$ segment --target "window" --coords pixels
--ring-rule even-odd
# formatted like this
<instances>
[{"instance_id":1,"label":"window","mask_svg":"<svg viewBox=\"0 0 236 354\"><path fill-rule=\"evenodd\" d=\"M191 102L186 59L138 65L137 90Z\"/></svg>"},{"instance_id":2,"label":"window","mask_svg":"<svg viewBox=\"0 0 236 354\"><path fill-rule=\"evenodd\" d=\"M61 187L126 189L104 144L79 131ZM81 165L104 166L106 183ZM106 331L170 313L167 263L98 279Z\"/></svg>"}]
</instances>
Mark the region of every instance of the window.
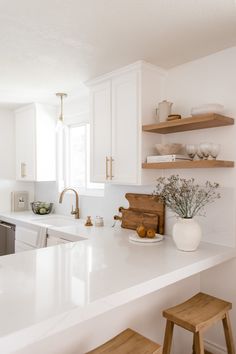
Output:
<instances>
[{"instance_id":1,"label":"window","mask_svg":"<svg viewBox=\"0 0 236 354\"><path fill-rule=\"evenodd\" d=\"M79 188L81 193L94 195L103 195L104 184L100 183L92 183L90 180L90 125L86 123L81 124L74 124L68 126L68 138L66 160L67 160L66 164L67 174L66 172L68 182L67 184L75 188Z\"/></svg>"},{"instance_id":2,"label":"window","mask_svg":"<svg viewBox=\"0 0 236 354\"><path fill-rule=\"evenodd\" d=\"M86 187L86 125L81 125L79 126L71 126L69 129L69 184L73 186L81 186Z\"/></svg>"}]
</instances>

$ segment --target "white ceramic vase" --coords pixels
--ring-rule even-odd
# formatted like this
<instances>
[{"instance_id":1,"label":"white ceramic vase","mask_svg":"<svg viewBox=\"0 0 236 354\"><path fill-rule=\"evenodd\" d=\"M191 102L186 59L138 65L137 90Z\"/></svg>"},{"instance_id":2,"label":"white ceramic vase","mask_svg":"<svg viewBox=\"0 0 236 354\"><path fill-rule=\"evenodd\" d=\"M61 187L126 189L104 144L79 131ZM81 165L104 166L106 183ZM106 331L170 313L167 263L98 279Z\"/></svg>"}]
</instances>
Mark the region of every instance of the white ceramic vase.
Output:
<instances>
[{"instance_id":1,"label":"white ceramic vase","mask_svg":"<svg viewBox=\"0 0 236 354\"><path fill-rule=\"evenodd\" d=\"M199 224L192 218L181 218L174 224L173 229L173 239L178 249L184 251L194 251L198 248L202 235L201 228Z\"/></svg>"},{"instance_id":2,"label":"white ceramic vase","mask_svg":"<svg viewBox=\"0 0 236 354\"><path fill-rule=\"evenodd\" d=\"M163 122L167 120L169 114L171 114L171 108L173 104L172 102L169 102L165 100L158 104L158 108L156 110L156 116L158 123Z\"/></svg>"}]
</instances>

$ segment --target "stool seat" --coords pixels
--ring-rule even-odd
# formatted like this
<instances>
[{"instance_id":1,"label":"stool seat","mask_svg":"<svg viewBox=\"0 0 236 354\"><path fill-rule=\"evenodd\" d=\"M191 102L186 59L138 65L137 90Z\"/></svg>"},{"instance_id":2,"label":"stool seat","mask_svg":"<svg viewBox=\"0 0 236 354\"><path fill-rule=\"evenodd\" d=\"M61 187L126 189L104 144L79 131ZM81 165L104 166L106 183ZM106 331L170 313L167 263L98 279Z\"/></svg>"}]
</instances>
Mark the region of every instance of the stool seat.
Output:
<instances>
[{"instance_id":1,"label":"stool seat","mask_svg":"<svg viewBox=\"0 0 236 354\"><path fill-rule=\"evenodd\" d=\"M163 315L167 320L163 348L163 354L171 354L171 349L174 326L175 324L193 333L193 347L192 354L203 354L210 353L204 350L204 345L203 334L205 330L209 328L217 322L222 321L224 331L228 354L236 354L234 344L232 331L228 312L232 307L231 303L203 293L199 293L188 300L176 306L170 308L163 311Z\"/></svg>"},{"instance_id":2,"label":"stool seat","mask_svg":"<svg viewBox=\"0 0 236 354\"><path fill-rule=\"evenodd\" d=\"M227 311L229 311L232 307L231 303L203 293L199 293L194 296L186 301L178 305L163 311L163 316L172 322L192 332L197 332L204 328L206 328L210 326L214 323L222 319Z\"/></svg>"},{"instance_id":3,"label":"stool seat","mask_svg":"<svg viewBox=\"0 0 236 354\"><path fill-rule=\"evenodd\" d=\"M105 354L109 353L118 354L157 354L161 353L161 346L158 344L150 340L136 332L131 329L126 329L115 337L110 340L97 348L93 350L88 352L87 354Z\"/></svg>"}]
</instances>

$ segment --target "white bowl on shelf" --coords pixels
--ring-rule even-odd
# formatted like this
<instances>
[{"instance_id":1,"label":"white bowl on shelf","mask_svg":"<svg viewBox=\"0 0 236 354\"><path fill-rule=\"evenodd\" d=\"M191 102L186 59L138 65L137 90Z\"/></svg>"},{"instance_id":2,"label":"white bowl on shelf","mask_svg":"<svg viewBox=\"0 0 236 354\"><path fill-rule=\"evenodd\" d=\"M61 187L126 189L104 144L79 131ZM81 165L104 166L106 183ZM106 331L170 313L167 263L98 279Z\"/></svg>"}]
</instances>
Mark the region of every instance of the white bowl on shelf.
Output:
<instances>
[{"instance_id":1,"label":"white bowl on shelf","mask_svg":"<svg viewBox=\"0 0 236 354\"><path fill-rule=\"evenodd\" d=\"M172 155L176 154L180 155L185 153L185 145L178 143L170 143L168 144L156 144L155 147L157 151L158 155Z\"/></svg>"},{"instance_id":2,"label":"white bowl on shelf","mask_svg":"<svg viewBox=\"0 0 236 354\"><path fill-rule=\"evenodd\" d=\"M194 106L191 110L191 114L192 116L199 115L214 113L219 113L219 114L223 112L224 108L224 106L220 104L214 103L212 104L203 104L199 106L195 107Z\"/></svg>"}]
</instances>

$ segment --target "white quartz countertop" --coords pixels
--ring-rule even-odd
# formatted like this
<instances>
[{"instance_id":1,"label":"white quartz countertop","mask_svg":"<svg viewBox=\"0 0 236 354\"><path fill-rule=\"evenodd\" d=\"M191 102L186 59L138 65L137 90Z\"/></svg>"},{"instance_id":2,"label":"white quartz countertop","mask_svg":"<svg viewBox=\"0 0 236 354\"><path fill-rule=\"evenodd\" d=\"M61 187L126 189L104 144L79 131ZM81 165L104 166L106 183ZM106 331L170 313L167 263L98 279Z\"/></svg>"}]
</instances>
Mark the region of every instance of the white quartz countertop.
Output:
<instances>
[{"instance_id":1,"label":"white quartz countertop","mask_svg":"<svg viewBox=\"0 0 236 354\"><path fill-rule=\"evenodd\" d=\"M201 243L199 249L194 252L181 252L176 249L171 238L167 236L162 242L149 245L136 244L129 241L129 235L135 231L117 228L105 227L99 228L93 227L85 228L81 222L72 226L53 228L51 232L63 235L71 235L71 237L82 236L86 240L5 256L0 257L0 352L6 354L25 346L47 335L53 334L94 317L121 305L214 266L235 257L236 253L234 248L205 243ZM4 214L7 221L14 220Z\"/></svg>"},{"instance_id":2,"label":"white quartz countertop","mask_svg":"<svg viewBox=\"0 0 236 354\"><path fill-rule=\"evenodd\" d=\"M30 226L28 225L35 226L48 227L49 222L52 217L52 219L59 218L63 220L70 220L71 225L72 224L81 224L82 220L80 219L76 220L71 216L67 216L58 214L42 215L37 215L35 214L31 211L27 211L23 212L1 212L0 215L0 220L10 223L19 225L20 226Z\"/></svg>"}]
</instances>

